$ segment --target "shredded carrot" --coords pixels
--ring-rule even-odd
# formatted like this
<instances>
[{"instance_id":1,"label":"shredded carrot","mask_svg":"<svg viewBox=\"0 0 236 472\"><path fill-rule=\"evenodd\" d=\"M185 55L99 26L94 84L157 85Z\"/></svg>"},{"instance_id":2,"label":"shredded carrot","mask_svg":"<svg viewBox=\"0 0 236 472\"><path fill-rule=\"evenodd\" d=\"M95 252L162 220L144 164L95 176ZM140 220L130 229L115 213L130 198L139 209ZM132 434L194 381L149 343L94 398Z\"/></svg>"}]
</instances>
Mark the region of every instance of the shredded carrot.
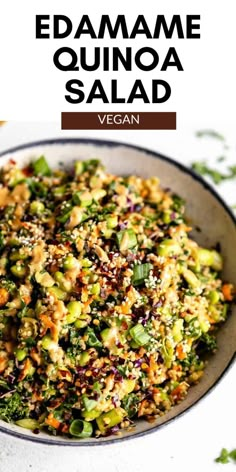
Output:
<instances>
[{"instance_id":1,"label":"shredded carrot","mask_svg":"<svg viewBox=\"0 0 236 472\"><path fill-rule=\"evenodd\" d=\"M55 323L54 324L47 315L43 314L41 314L40 317L45 327L49 328L51 333L52 339L57 342L58 340L58 329Z\"/></svg>"},{"instance_id":2,"label":"shredded carrot","mask_svg":"<svg viewBox=\"0 0 236 472\"><path fill-rule=\"evenodd\" d=\"M0 288L0 306L4 306L8 301L9 299L9 294L5 288Z\"/></svg>"},{"instance_id":3,"label":"shredded carrot","mask_svg":"<svg viewBox=\"0 0 236 472\"><path fill-rule=\"evenodd\" d=\"M123 304L120 307L121 313L124 314L129 314L131 309L131 308L136 301L136 299L135 290L132 288L128 291L127 296L128 300Z\"/></svg>"},{"instance_id":4,"label":"shredded carrot","mask_svg":"<svg viewBox=\"0 0 236 472\"><path fill-rule=\"evenodd\" d=\"M172 390L171 395L172 398L177 400L178 401L182 399L183 399L187 392L188 384L185 382L181 382L177 387Z\"/></svg>"},{"instance_id":5,"label":"shredded carrot","mask_svg":"<svg viewBox=\"0 0 236 472\"><path fill-rule=\"evenodd\" d=\"M28 295L24 295L22 298L22 299L27 306L31 301L31 297Z\"/></svg>"},{"instance_id":6,"label":"shredded carrot","mask_svg":"<svg viewBox=\"0 0 236 472\"><path fill-rule=\"evenodd\" d=\"M182 370L182 366L180 365L175 364L177 365L173 365L172 369L177 372L183 371Z\"/></svg>"},{"instance_id":7,"label":"shredded carrot","mask_svg":"<svg viewBox=\"0 0 236 472\"><path fill-rule=\"evenodd\" d=\"M61 423L60 422L60 421L55 418L54 417L52 413L50 413L46 419L45 422L46 424L56 429L58 429Z\"/></svg>"},{"instance_id":8,"label":"shredded carrot","mask_svg":"<svg viewBox=\"0 0 236 472\"><path fill-rule=\"evenodd\" d=\"M8 360L9 360L7 355L4 354L3 356L0 356L0 373L4 372L4 371L8 365Z\"/></svg>"},{"instance_id":9,"label":"shredded carrot","mask_svg":"<svg viewBox=\"0 0 236 472\"><path fill-rule=\"evenodd\" d=\"M232 301L233 299L233 284L224 284L222 287L222 292L224 296L224 299L227 301Z\"/></svg>"},{"instance_id":10,"label":"shredded carrot","mask_svg":"<svg viewBox=\"0 0 236 472\"><path fill-rule=\"evenodd\" d=\"M51 328L54 324L47 315L41 314L40 317L43 323L46 327Z\"/></svg>"},{"instance_id":11,"label":"shredded carrot","mask_svg":"<svg viewBox=\"0 0 236 472\"><path fill-rule=\"evenodd\" d=\"M21 221L20 223L22 227L26 228L27 230L30 226L29 223L25 222L23 222Z\"/></svg>"},{"instance_id":12,"label":"shredded carrot","mask_svg":"<svg viewBox=\"0 0 236 472\"><path fill-rule=\"evenodd\" d=\"M184 352L182 344L179 344L176 348L176 357L180 360L182 360L186 358L187 357L187 353L185 352Z\"/></svg>"},{"instance_id":13,"label":"shredded carrot","mask_svg":"<svg viewBox=\"0 0 236 472\"><path fill-rule=\"evenodd\" d=\"M92 302L94 298L94 296L92 296L85 302L84 303L84 308L87 308Z\"/></svg>"},{"instance_id":14,"label":"shredded carrot","mask_svg":"<svg viewBox=\"0 0 236 472\"><path fill-rule=\"evenodd\" d=\"M125 303L123 306L122 304L121 310L122 314L128 314L130 311L131 306L129 302Z\"/></svg>"},{"instance_id":15,"label":"shredded carrot","mask_svg":"<svg viewBox=\"0 0 236 472\"><path fill-rule=\"evenodd\" d=\"M207 315L206 316L207 321L208 320L210 324L215 324L219 321L214 320L211 316Z\"/></svg>"}]
</instances>

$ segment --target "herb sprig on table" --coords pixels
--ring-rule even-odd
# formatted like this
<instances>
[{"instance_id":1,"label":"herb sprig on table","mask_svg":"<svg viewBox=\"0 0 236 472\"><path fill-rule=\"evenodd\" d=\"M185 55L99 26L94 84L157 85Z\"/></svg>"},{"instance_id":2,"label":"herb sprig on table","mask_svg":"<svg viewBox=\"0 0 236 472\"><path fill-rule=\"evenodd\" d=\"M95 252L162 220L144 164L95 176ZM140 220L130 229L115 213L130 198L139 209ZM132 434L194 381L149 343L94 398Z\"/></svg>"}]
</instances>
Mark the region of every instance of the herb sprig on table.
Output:
<instances>
[{"instance_id":1,"label":"herb sprig on table","mask_svg":"<svg viewBox=\"0 0 236 472\"><path fill-rule=\"evenodd\" d=\"M216 139L220 141L225 141L225 137L221 134L214 130L210 129L206 129L204 130L200 130L196 131L195 135L199 138L206 137L210 137Z\"/></svg>"},{"instance_id":2,"label":"herb sprig on table","mask_svg":"<svg viewBox=\"0 0 236 472\"><path fill-rule=\"evenodd\" d=\"M206 161L199 161L197 162L192 162L191 167L194 171L203 176L209 176L216 185L226 180L230 180L236 177L236 166L229 166L228 169L228 174L222 173L218 170L212 168L207 165Z\"/></svg>"},{"instance_id":3,"label":"herb sprig on table","mask_svg":"<svg viewBox=\"0 0 236 472\"><path fill-rule=\"evenodd\" d=\"M236 449L229 451L225 448L222 448L220 455L215 460L215 462L223 464L226 464L233 461L234 462L236 463Z\"/></svg>"},{"instance_id":4,"label":"herb sprig on table","mask_svg":"<svg viewBox=\"0 0 236 472\"><path fill-rule=\"evenodd\" d=\"M236 165L227 165L228 157L227 152L230 148L227 143L225 137L221 134L214 130L208 129L196 131L195 136L198 138L210 138L220 142L222 148L219 157L215 158L215 162L216 164L224 162L226 163L225 170L223 171L218 167L210 165L208 159L203 160L195 161L191 163L191 168L198 174L204 177L210 178L215 185L219 185L223 182L232 180L236 178ZM232 205L232 208L235 209L236 205Z\"/></svg>"}]
</instances>

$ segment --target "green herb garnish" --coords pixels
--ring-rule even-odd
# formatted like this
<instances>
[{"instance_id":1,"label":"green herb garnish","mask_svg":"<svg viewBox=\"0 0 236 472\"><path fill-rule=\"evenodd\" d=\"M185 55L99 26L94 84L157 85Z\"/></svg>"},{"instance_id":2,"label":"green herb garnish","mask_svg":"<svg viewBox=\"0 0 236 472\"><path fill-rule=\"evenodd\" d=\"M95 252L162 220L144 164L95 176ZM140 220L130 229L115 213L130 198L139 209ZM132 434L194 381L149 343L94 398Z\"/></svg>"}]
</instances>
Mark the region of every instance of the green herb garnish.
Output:
<instances>
[{"instance_id":1,"label":"green herb garnish","mask_svg":"<svg viewBox=\"0 0 236 472\"><path fill-rule=\"evenodd\" d=\"M8 422L12 420L16 420L20 419L24 417L28 414L28 408L24 405L23 405L20 394L16 392L12 393L14 394L7 396L4 396L4 398L0 398L0 419L2 419Z\"/></svg>"},{"instance_id":2,"label":"green herb garnish","mask_svg":"<svg viewBox=\"0 0 236 472\"><path fill-rule=\"evenodd\" d=\"M211 178L215 184L219 184L223 180L225 179L225 175L224 175L215 169L213 169L207 166L206 162L202 161L200 162L193 162L191 166L192 169L197 173L203 176L207 176L211 177Z\"/></svg>"},{"instance_id":3,"label":"green herb garnish","mask_svg":"<svg viewBox=\"0 0 236 472\"><path fill-rule=\"evenodd\" d=\"M230 459L236 462L236 449L231 450L233 451L229 451L225 448L222 448L220 455L215 459L215 463L216 462L220 463L225 464L230 462Z\"/></svg>"},{"instance_id":4,"label":"green herb garnish","mask_svg":"<svg viewBox=\"0 0 236 472\"><path fill-rule=\"evenodd\" d=\"M197 173L203 176L207 176L211 178L212 180L216 185L226 180L230 180L236 177L236 166L232 166L228 167L228 174L221 173L221 172L208 166L206 162L204 161L197 161L199 162L194 162L191 164L191 168Z\"/></svg>"},{"instance_id":5,"label":"green herb garnish","mask_svg":"<svg viewBox=\"0 0 236 472\"><path fill-rule=\"evenodd\" d=\"M132 282L134 286L141 285L149 276L150 271L153 267L153 265L149 263L145 263L143 264L139 264L135 265L133 271Z\"/></svg>"},{"instance_id":6,"label":"green herb garnish","mask_svg":"<svg viewBox=\"0 0 236 472\"><path fill-rule=\"evenodd\" d=\"M34 174L37 175L46 176L50 176L51 174L51 170L44 156L42 156L37 159L37 160L33 162L33 166Z\"/></svg>"},{"instance_id":7,"label":"green herb garnish","mask_svg":"<svg viewBox=\"0 0 236 472\"><path fill-rule=\"evenodd\" d=\"M219 457L216 458L215 461L216 462L220 463L225 464L229 462L229 453L227 449L226 448L222 448L221 452L219 456Z\"/></svg>"},{"instance_id":8,"label":"green herb garnish","mask_svg":"<svg viewBox=\"0 0 236 472\"><path fill-rule=\"evenodd\" d=\"M208 129L204 130L200 130L195 133L195 136L199 138L205 137L209 138L208 137L216 139L220 141L225 141L225 139L223 135L214 130Z\"/></svg>"}]
</instances>

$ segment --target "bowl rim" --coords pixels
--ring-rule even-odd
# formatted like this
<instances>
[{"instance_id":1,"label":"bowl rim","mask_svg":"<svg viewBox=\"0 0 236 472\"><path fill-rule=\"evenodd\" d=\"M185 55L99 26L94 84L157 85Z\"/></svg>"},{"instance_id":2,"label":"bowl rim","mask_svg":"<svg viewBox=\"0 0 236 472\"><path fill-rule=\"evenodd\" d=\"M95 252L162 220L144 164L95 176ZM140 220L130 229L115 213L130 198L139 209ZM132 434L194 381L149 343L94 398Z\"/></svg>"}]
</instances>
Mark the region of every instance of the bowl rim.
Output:
<instances>
[{"instance_id":1,"label":"bowl rim","mask_svg":"<svg viewBox=\"0 0 236 472\"><path fill-rule=\"evenodd\" d=\"M43 146L52 146L56 145L77 144L104 146L113 148L118 147L123 147L142 152L153 157L167 162L200 183L206 190L210 192L223 208L236 227L236 217L231 209L215 189L205 180L191 169L176 160L156 151L137 145L120 141L110 140L95 138L64 137L66 138L57 138L43 139L18 145L0 152L0 159L8 154L14 153L26 149ZM23 440L27 440L35 443L53 446L74 446L72 447L100 446L112 444L137 438L150 434L171 423L180 417L186 414L189 410L193 408L204 398L213 391L225 375L232 367L236 360L236 351L225 368L210 387L191 405L184 410L168 420L164 423L155 426L145 431L139 432L135 432L129 436L106 439L102 441L96 440L78 442L69 440L62 441L54 440L52 436L48 438L42 438L39 436L29 436L25 434L10 430L0 425L0 432Z\"/></svg>"}]
</instances>

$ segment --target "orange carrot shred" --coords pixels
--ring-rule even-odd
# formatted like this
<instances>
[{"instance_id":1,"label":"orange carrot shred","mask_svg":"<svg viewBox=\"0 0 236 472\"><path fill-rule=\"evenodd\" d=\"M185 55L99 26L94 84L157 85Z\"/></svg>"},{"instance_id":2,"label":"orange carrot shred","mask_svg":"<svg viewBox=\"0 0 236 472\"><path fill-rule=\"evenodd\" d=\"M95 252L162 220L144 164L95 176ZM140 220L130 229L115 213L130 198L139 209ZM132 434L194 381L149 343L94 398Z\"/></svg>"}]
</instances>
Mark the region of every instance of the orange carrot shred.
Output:
<instances>
[{"instance_id":1,"label":"orange carrot shred","mask_svg":"<svg viewBox=\"0 0 236 472\"><path fill-rule=\"evenodd\" d=\"M224 299L227 301L232 301L233 299L233 285L231 284L224 284L222 287L222 292L224 296Z\"/></svg>"}]
</instances>

